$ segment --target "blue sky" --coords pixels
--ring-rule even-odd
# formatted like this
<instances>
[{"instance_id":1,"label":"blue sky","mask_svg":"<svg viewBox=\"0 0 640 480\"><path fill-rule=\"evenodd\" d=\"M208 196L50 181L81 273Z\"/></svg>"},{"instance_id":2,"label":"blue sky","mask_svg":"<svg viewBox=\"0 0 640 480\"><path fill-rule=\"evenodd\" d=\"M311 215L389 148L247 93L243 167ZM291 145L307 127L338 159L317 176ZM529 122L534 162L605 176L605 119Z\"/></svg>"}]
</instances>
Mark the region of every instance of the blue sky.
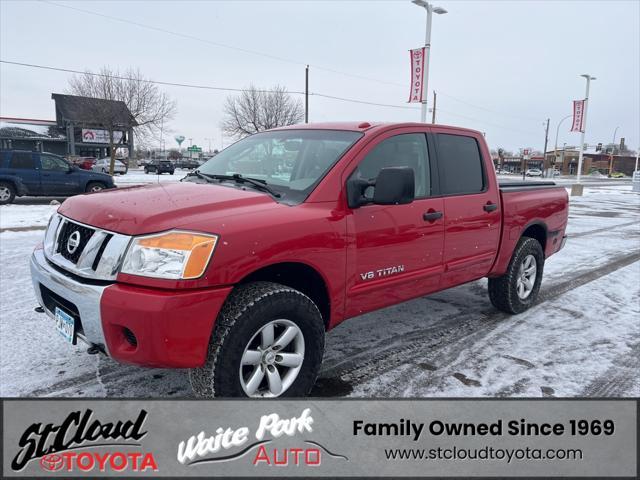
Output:
<instances>
[{"instance_id":1,"label":"blue sky","mask_svg":"<svg viewBox=\"0 0 640 480\"><path fill-rule=\"evenodd\" d=\"M51 2L0 0L0 59L81 70L96 70L105 65L122 68L137 67L150 78L163 81L238 88L251 84L266 88L279 83L294 91L304 90L304 64L311 64L310 92L407 107L409 75L408 50L424 43L425 11L407 1L182 1L121 1ZM616 127L631 148L638 148L640 141L640 1L534 1L439 1L450 13L434 17L429 91L438 91L438 122L474 128L485 132L491 147L542 149L544 138L543 121L551 117L550 142L552 147L558 121L571 112L571 101L584 96L585 80L578 75L586 72L598 78L592 85L586 142L611 142ZM50 93L65 91L69 74L0 64L0 115L51 119L55 117ZM180 133L200 145L220 148L222 108L227 92L162 86L178 103L178 114L170 126L172 136ZM310 102L310 121L350 120L419 121L419 109L389 108L337 101L313 96ZM63 7L77 8L195 37L188 38ZM560 130L559 143L578 144L580 135L568 132L568 119ZM260 55L221 46L217 43L266 54Z\"/></svg>"}]
</instances>

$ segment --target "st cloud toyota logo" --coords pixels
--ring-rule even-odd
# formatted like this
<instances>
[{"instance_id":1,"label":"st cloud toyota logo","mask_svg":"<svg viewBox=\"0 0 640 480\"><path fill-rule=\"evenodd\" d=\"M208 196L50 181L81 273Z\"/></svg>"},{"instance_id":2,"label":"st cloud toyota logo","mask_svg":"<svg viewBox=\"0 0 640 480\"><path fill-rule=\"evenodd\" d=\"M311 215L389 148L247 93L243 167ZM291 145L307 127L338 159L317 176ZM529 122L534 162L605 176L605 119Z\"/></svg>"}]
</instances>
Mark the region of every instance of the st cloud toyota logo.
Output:
<instances>
[{"instance_id":1,"label":"st cloud toyota logo","mask_svg":"<svg viewBox=\"0 0 640 480\"><path fill-rule=\"evenodd\" d=\"M81 236L80 237L80 232L76 230L69 237L67 241L66 247L69 254L73 254L77 249L80 244Z\"/></svg>"},{"instance_id":2,"label":"st cloud toyota logo","mask_svg":"<svg viewBox=\"0 0 640 480\"><path fill-rule=\"evenodd\" d=\"M311 414L311 409L305 408L300 415L289 418L282 418L276 413L261 416L258 427L253 435L248 427L230 428L219 427L215 431L215 435L208 436L204 431L190 437L185 441L181 441L178 446L177 459L183 465L193 466L218 462L236 461L245 458L255 467L263 465L279 467L296 466L320 467L324 455L342 460L349 461L346 456L332 452L318 442L306 439L299 441L297 446L281 445L289 438L312 433L314 420ZM250 442L252 436L255 441Z\"/></svg>"},{"instance_id":3,"label":"st cloud toyota logo","mask_svg":"<svg viewBox=\"0 0 640 480\"><path fill-rule=\"evenodd\" d=\"M42 470L49 472L61 471L66 472L134 472L159 471L153 452L142 452L140 440L148 434L143 428L147 415L146 410L141 410L135 419L119 420L112 422L105 422L94 418L94 411L87 408L84 412L78 411L72 412L58 425L51 423L33 423L23 433L18 443L19 450L11 462L11 466L14 471L21 471L31 462L37 459Z\"/></svg>"}]
</instances>

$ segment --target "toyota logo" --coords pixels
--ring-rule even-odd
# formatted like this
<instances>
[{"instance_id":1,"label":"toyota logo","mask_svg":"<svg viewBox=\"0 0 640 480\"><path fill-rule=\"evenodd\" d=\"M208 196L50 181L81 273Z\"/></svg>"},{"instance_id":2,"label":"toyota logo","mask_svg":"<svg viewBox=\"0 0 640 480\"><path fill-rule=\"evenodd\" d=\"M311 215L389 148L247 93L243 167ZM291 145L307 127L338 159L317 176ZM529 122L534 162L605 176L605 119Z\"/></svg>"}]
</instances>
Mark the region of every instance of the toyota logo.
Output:
<instances>
[{"instance_id":1,"label":"toyota logo","mask_svg":"<svg viewBox=\"0 0 640 480\"><path fill-rule=\"evenodd\" d=\"M79 231L74 231L69 237L67 241L66 247L69 254L74 254L74 253L78 248L80 244L81 237Z\"/></svg>"}]
</instances>

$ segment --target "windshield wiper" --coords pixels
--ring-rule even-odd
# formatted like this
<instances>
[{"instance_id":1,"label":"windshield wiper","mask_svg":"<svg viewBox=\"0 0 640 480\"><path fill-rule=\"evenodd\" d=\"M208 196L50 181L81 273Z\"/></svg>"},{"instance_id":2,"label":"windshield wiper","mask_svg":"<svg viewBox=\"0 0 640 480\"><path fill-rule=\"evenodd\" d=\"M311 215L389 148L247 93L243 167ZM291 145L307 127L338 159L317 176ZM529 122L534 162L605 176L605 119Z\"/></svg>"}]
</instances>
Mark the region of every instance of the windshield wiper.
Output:
<instances>
[{"instance_id":1,"label":"windshield wiper","mask_svg":"<svg viewBox=\"0 0 640 480\"><path fill-rule=\"evenodd\" d=\"M198 170L195 170L195 171L187 173L186 176L189 177L194 176L203 179L208 182L210 182L217 179L210 175L204 174Z\"/></svg>"},{"instance_id":2,"label":"windshield wiper","mask_svg":"<svg viewBox=\"0 0 640 480\"><path fill-rule=\"evenodd\" d=\"M218 180L222 181L227 180L242 184L247 183L258 189L265 191L275 197L280 199L281 194L277 192L266 183L266 181L243 176L240 174L236 173L232 175L212 174L205 174L197 170L191 174L209 181L214 180Z\"/></svg>"}]
</instances>

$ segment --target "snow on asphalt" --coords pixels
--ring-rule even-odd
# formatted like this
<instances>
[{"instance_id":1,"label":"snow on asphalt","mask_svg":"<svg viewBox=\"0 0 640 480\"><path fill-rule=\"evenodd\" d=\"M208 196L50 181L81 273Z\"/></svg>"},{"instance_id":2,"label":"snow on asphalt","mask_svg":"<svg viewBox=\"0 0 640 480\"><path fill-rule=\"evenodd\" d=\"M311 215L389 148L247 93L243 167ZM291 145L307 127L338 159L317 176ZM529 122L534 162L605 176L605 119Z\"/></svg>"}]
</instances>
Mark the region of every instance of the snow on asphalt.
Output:
<instances>
[{"instance_id":1,"label":"snow on asphalt","mask_svg":"<svg viewBox=\"0 0 640 480\"><path fill-rule=\"evenodd\" d=\"M569 237L566 248L547 262L539 305L518 316L507 316L492 308L486 295L486 279L348 320L329 333L322 373L313 394L320 396L406 397L411 396L640 396L640 196L630 192L630 184L589 184L583 197L571 197ZM29 274L28 260L33 247L42 240L43 230L56 205L20 205L0 206L0 396L74 396L179 397L192 396L185 371L140 368L116 363L107 357L86 355L86 346L70 346L55 333L52 320L32 310L36 303ZM184 174L155 176L133 171L116 179L117 185L178 181Z\"/></svg>"}]
</instances>

